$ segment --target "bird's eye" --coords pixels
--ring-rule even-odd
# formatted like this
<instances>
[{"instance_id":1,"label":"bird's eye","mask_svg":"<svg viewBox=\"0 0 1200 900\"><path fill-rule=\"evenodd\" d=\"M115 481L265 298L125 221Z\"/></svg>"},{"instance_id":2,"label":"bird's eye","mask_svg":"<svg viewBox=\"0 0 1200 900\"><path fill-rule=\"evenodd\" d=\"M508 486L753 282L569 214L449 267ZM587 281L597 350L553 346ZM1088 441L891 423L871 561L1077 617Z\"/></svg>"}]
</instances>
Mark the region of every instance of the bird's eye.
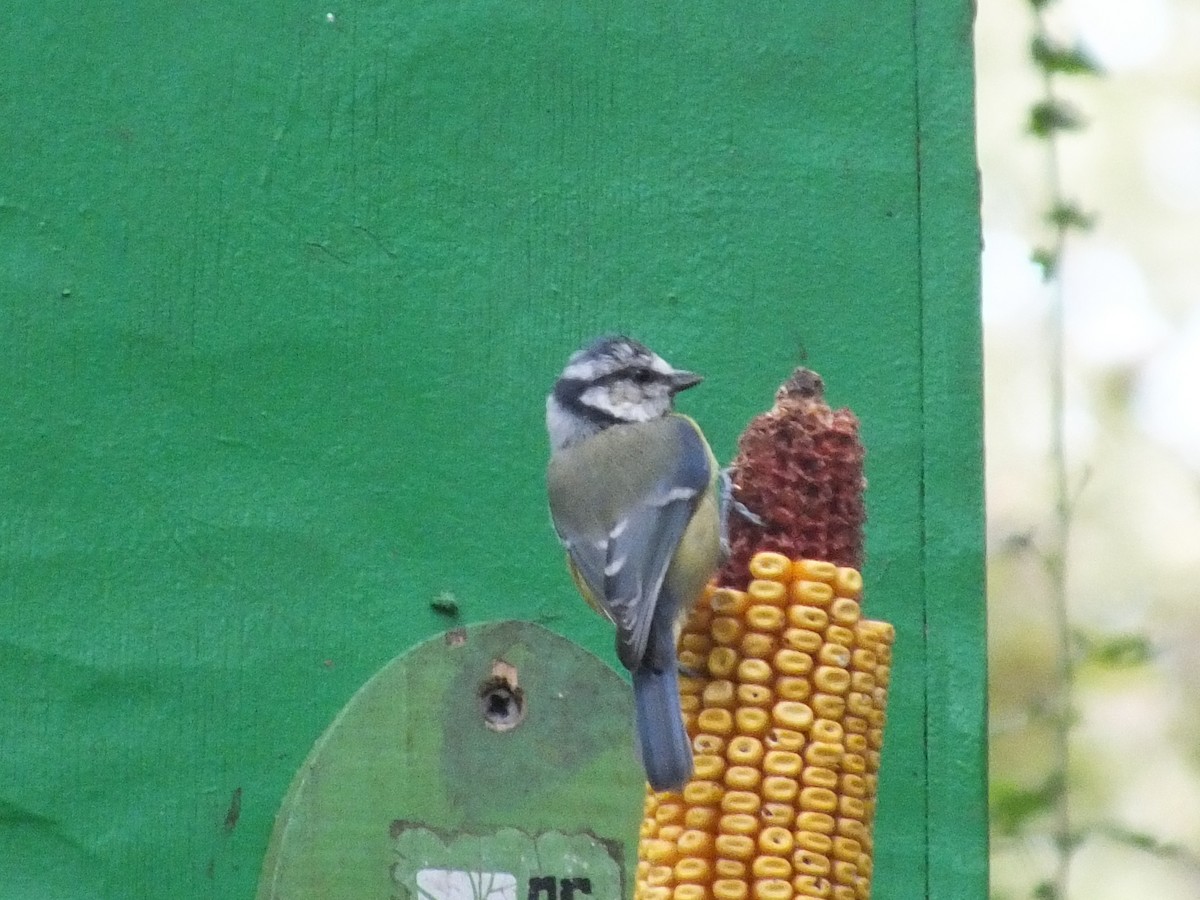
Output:
<instances>
[{"instance_id":1,"label":"bird's eye","mask_svg":"<svg viewBox=\"0 0 1200 900\"><path fill-rule=\"evenodd\" d=\"M640 385L645 385L653 381L654 377L653 373L645 369L638 369L633 375L633 380Z\"/></svg>"}]
</instances>

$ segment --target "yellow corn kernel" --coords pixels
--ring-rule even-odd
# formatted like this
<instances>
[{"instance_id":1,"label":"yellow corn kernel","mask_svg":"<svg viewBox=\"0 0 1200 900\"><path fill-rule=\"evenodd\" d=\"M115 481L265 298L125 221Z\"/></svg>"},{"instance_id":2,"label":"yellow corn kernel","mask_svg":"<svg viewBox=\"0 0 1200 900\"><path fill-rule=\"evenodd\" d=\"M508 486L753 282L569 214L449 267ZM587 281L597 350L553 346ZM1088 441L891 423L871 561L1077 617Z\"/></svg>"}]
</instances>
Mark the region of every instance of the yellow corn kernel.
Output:
<instances>
[{"instance_id":1,"label":"yellow corn kernel","mask_svg":"<svg viewBox=\"0 0 1200 900\"><path fill-rule=\"evenodd\" d=\"M804 810L798 814L796 824L797 832L806 831L832 835L835 829L835 818L829 814L810 810Z\"/></svg>"},{"instance_id":2,"label":"yellow corn kernel","mask_svg":"<svg viewBox=\"0 0 1200 900\"><path fill-rule=\"evenodd\" d=\"M768 749L777 750L786 750L796 752L800 751L806 744L806 738L802 732L792 729L776 727L770 730L765 739L765 745Z\"/></svg>"},{"instance_id":3,"label":"yellow corn kernel","mask_svg":"<svg viewBox=\"0 0 1200 900\"><path fill-rule=\"evenodd\" d=\"M768 660L772 658L779 645L777 640L774 636L756 631L750 631L744 634L739 644L739 649L743 657L750 657L760 660Z\"/></svg>"},{"instance_id":4,"label":"yellow corn kernel","mask_svg":"<svg viewBox=\"0 0 1200 900\"><path fill-rule=\"evenodd\" d=\"M810 765L805 767L801 775L801 782L806 786L820 787L832 790L838 786L838 773L832 768L814 765Z\"/></svg>"},{"instance_id":5,"label":"yellow corn kernel","mask_svg":"<svg viewBox=\"0 0 1200 900\"><path fill-rule=\"evenodd\" d=\"M871 856L867 853L861 853L858 859L857 865L860 875L864 875L869 879L873 871L873 861Z\"/></svg>"},{"instance_id":6,"label":"yellow corn kernel","mask_svg":"<svg viewBox=\"0 0 1200 900\"><path fill-rule=\"evenodd\" d=\"M823 876L830 874L832 867L829 858L823 854L801 848L795 851L792 858L793 869L800 874Z\"/></svg>"},{"instance_id":7,"label":"yellow corn kernel","mask_svg":"<svg viewBox=\"0 0 1200 900\"><path fill-rule=\"evenodd\" d=\"M844 737L844 731L842 725L833 720L821 718L814 721L811 733L814 741L834 743L840 743Z\"/></svg>"},{"instance_id":8,"label":"yellow corn kernel","mask_svg":"<svg viewBox=\"0 0 1200 900\"><path fill-rule=\"evenodd\" d=\"M680 698L680 707L682 712L687 713L697 713L702 707L702 702L701 697L696 695L683 693Z\"/></svg>"},{"instance_id":9,"label":"yellow corn kernel","mask_svg":"<svg viewBox=\"0 0 1200 900\"><path fill-rule=\"evenodd\" d=\"M773 661L775 669L780 673L787 676L801 676L808 675L813 669L815 663L811 654L788 647L784 647L778 650L775 655Z\"/></svg>"},{"instance_id":10,"label":"yellow corn kernel","mask_svg":"<svg viewBox=\"0 0 1200 900\"><path fill-rule=\"evenodd\" d=\"M853 648L855 644L855 634L853 630L844 626L831 624L825 630L824 634L827 641L844 646L848 649Z\"/></svg>"},{"instance_id":11,"label":"yellow corn kernel","mask_svg":"<svg viewBox=\"0 0 1200 900\"><path fill-rule=\"evenodd\" d=\"M795 836L795 842L797 847L828 856L832 849L832 838L827 834L816 831L796 831Z\"/></svg>"},{"instance_id":12,"label":"yellow corn kernel","mask_svg":"<svg viewBox=\"0 0 1200 900\"><path fill-rule=\"evenodd\" d=\"M716 860L714 868L719 878L738 879L745 879L747 872L747 864L741 860L720 858Z\"/></svg>"},{"instance_id":13,"label":"yellow corn kernel","mask_svg":"<svg viewBox=\"0 0 1200 900\"><path fill-rule=\"evenodd\" d=\"M832 896L833 885L828 879L822 876L799 874L793 878L792 885L796 895L796 900L829 900Z\"/></svg>"},{"instance_id":14,"label":"yellow corn kernel","mask_svg":"<svg viewBox=\"0 0 1200 900\"><path fill-rule=\"evenodd\" d=\"M871 696L862 692L850 691L846 698L847 709L854 715L866 718L870 721L870 715L874 708L873 702Z\"/></svg>"},{"instance_id":15,"label":"yellow corn kernel","mask_svg":"<svg viewBox=\"0 0 1200 900\"><path fill-rule=\"evenodd\" d=\"M749 860L753 858L756 848L756 843L754 839L744 834L723 834L717 836L715 842L715 849L719 856L739 860Z\"/></svg>"},{"instance_id":16,"label":"yellow corn kernel","mask_svg":"<svg viewBox=\"0 0 1200 900\"><path fill-rule=\"evenodd\" d=\"M648 818L644 818L639 830L639 837L643 842L657 837L659 828L656 822L652 819Z\"/></svg>"},{"instance_id":17,"label":"yellow corn kernel","mask_svg":"<svg viewBox=\"0 0 1200 900\"><path fill-rule=\"evenodd\" d=\"M724 793L723 787L716 782L705 780L693 780L685 786L683 796L686 803L695 806L717 806Z\"/></svg>"},{"instance_id":18,"label":"yellow corn kernel","mask_svg":"<svg viewBox=\"0 0 1200 900\"><path fill-rule=\"evenodd\" d=\"M862 775L867 770L866 759L862 754L850 753L845 753L842 758L841 765L844 772Z\"/></svg>"},{"instance_id":19,"label":"yellow corn kernel","mask_svg":"<svg viewBox=\"0 0 1200 900\"><path fill-rule=\"evenodd\" d=\"M758 658L743 659L737 668L737 679L743 683L769 684L773 678L773 673L770 665L764 659Z\"/></svg>"},{"instance_id":20,"label":"yellow corn kernel","mask_svg":"<svg viewBox=\"0 0 1200 900\"><path fill-rule=\"evenodd\" d=\"M760 551L752 556L748 566L749 571L752 577L758 579L768 579L783 582L789 582L792 570L792 561L785 555L780 553L768 551Z\"/></svg>"},{"instance_id":21,"label":"yellow corn kernel","mask_svg":"<svg viewBox=\"0 0 1200 900\"><path fill-rule=\"evenodd\" d=\"M764 684L740 684L736 692L736 700L739 707L749 706L760 707L770 707L774 700L773 692Z\"/></svg>"},{"instance_id":22,"label":"yellow corn kernel","mask_svg":"<svg viewBox=\"0 0 1200 900\"><path fill-rule=\"evenodd\" d=\"M844 697L838 694L820 693L815 693L809 702L816 715L826 719L839 720L844 716L846 709L846 702Z\"/></svg>"},{"instance_id":23,"label":"yellow corn kernel","mask_svg":"<svg viewBox=\"0 0 1200 900\"><path fill-rule=\"evenodd\" d=\"M768 776L763 781L761 792L762 796L768 800L780 803L791 803L798 794L799 787L796 779L785 776Z\"/></svg>"},{"instance_id":24,"label":"yellow corn kernel","mask_svg":"<svg viewBox=\"0 0 1200 900\"><path fill-rule=\"evenodd\" d=\"M761 632L778 632L782 631L787 620L783 609L778 606L763 604L758 604L750 607L747 612L745 618L749 627Z\"/></svg>"},{"instance_id":25,"label":"yellow corn kernel","mask_svg":"<svg viewBox=\"0 0 1200 900\"><path fill-rule=\"evenodd\" d=\"M851 675L851 689L857 692L868 693L873 693L877 685L874 675L872 673L864 671L852 670Z\"/></svg>"},{"instance_id":26,"label":"yellow corn kernel","mask_svg":"<svg viewBox=\"0 0 1200 900\"><path fill-rule=\"evenodd\" d=\"M752 791L740 790L731 790L726 793L721 802L722 812L736 814L758 814L761 804L761 800L758 794Z\"/></svg>"},{"instance_id":27,"label":"yellow corn kernel","mask_svg":"<svg viewBox=\"0 0 1200 900\"><path fill-rule=\"evenodd\" d=\"M839 797L835 796L838 810L842 816L866 821L868 817L866 805L864 800L849 796L843 795Z\"/></svg>"},{"instance_id":28,"label":"yellow corn kernel","mask_svg":"<svg viewBox=\"0 0 1200 900\"><path fill-rule=\"evenodd\" d=\"M890 669L886 666L877 666L874 673L876 684L878 686L887 687L890 683Z\"/></svg>"},{"instance_id":29,"label":"yellow corn kernel","mask_svg":"<svg viewBox=\"0 0 1200 900\"><path fill-rule=\"evenodd\" d=\"M833 790L819 787L805 787L800 792L799 805L802 810L831 814L838 810L840 801L844 802L846 798L840 798Z\"/></svg>"},{"instance_id":30,"label":"yellow corn kernel","mask_svg":"<svg viewBox=\"0 0 1200 900\"><path fill-rule=\"evenodd\" d=\"M803 768L803 761L799 753L788 751L781 751L773 750L766 753L762 768L766 775L797 777Z\"/></svg>"},{"instance_id":31,"label":"yellow corn kernel","mask_svg":"<svg viewBox=\"0 0 1200 900\"><path fill-rule=\"evenodd\" d=\"M684 829L681 825L668 825L659 828L658 838L676 844Z\"/></svg>"},{"instance_id":32,"label":"yellow corn kernel","mask_svg":"<svg viewBox=\"0 0 1200 900\"><path fill-rule=\"evenodd\" d=\"M757 765L763 757L764 753L763 743L756 738L744 735L738 735L730 740L727 750L727 757L730 762L736 765Z\"/></svg>"},{"instance_id":33,"label":"yellow corn kernel","mask_svg":"<svg viewBox=\"0 0 1200 900\"><path fill-rule=\"evenodd\" d=\"M716 616L721 616L725 615L737 617L742 615L748 604L748 599L745 592L726 588L719 588L713 592L709 604L712 613Z\"/></svg>"},{"instance_id":34,"label":"yellow corn kernel","mask_svg":"<svg viewBox=\"0 0 1200 900\"><path fill-rule=\"evenodd\" d=\"M726 743L724 738L717 735L700 733L694 737L692 743L694 754L720 754L724 752Z\"/></svg>"},{"instance_id":35,"label":"yellow corn kernel","mask_svg":"<svg viewBox=\"0 0 1200 900\"><path fill-rule=\"evenodd\" d=\"M675 843L655 838L657 839L643 840L640 846L640 852L644 853L645 859L654 864L673 866L678 860L678 853Z\"/></svg>"},{"instance_id":36,"label":"yellow corn kernel","mask_svg":"<svg viewBox=\"0 0 1200 900\"><path fill-rule=\"evenodd\" d=\"M883 741L883 730L880 728L872 728L867 731L866 737L870 748L878 751L882 749Z\"/></svg>"},{"instance_id":37,"label":"yellow corn kernel","mask_svg":"<svg viewBox=\"0 0 1200 900\"><path fill-rule=\"evenodd\" d=\"M866 771L874 772L878 772L880 768L881 758L880 752L875 750L869 750L864 754L866 765Z\"/></svg>"},{"instance_id":38,"label":"yellow corn kernel","mask_svg":"<svg viewBox=\"0 0 1200 900\"><path fill-rule=\"evenodd\" d=\"M857 900L857 894L853 887L847 884L839 884L834 885L830 896L832 900Z\"/></svg>"},{"instance_id":39,"label":"yellow corn kernel","mask_svg":"<svg viewBox=\"0 0 1200 900\"><path fill-rule=\"evenodd\" d=\"M775 685L775 694L780 700L805 701L811 697L812 691L810 680L800 676L784 676L777 679Z\"/></svg>"},{"instance_id":40,"label":"yellow corn kernel","mask_svg":"<svg viewBox=\"0 0 1200 900\"><path fill-rule=\"evenodd\" d=\"M739 734L761 737L767 733L771 723L771 713L764 709L755 707L745 707L736 709L735 716L736 729Z\"/></svg>"},{"instance_id":41,"label":"yellow corn kernel","mask_svg":"<svg viewBox=\"0 0 1200 900\"><path fill-rule=\"evenodd\" d=\"M771 878L755 880L752 895L755 900L794 900L794 897L790 880Z\"/></svg>"},{"instance_id":42,"label":"yellow corn kernel","mask_svg":"<svg viewBox=\"0 0 1200 900\"><path fill-rule=\"evenodd\" d=\"M652 866L647 863L648 869L644 877L646 882L651 885L670 885L674 877L673 869L669 866L661 865Z\"/></svg>"},{"instance_id":43,"label":"yellow corn kernel","mask_svg":"<svg viewBox=\"0 0 1200 900\"><path fill-rule=\"evenodd\" d=\"M848 837L838 836L833 839L833 855L839 860L854 863L857 870L857 860L862 850L861 844L858 841Z\"/></svg>"},{"instance_id":44,"label":"yellow corn kernel","mask_svg":"<svg viewBox=\"0 0 1200 900\"><path fill-rule=\"evenodd\" d=\"M683 669L691 671L703 671L706 661L707 654L701 654L688 650L679 650L678 655L679 664ZM687 678L681 678L679 686L691 685L697 691L703 686L699 679Z\"/></svg>"},{"instance_id":45,"label":"yellow corn kernel","mask_svg":"<svg viewBox=\"0 0 1200 900\"><path fill-rule=\"evenodd\" d=\"M708 900L708 893L707 888L700 884L694 883L683 883L675 886L671 896L672 900Z\"/></svg>"},{"instance_id":46,"label":"yellow corn kernel","mask_svg":"<svg viewBox=\"0 0 1200 900\"><path fill-rule=\"evenodd\" d=\"M850 734L846 736L845 745L847 751L852 753L861 754L865 754L869 749L869 743L866 735L860 734Z\"/></svg>"},{"instance_id":47,"label":"yellow corn kernel","mask_svg":"<svg viewBox=\"0 0 1200 900\"><path fill-rule=\"evenodd\" d=\"M857 600L861 595L863 587L862 575L855 569L850 567L838 567L833 583L837 596Z\"/></svg>"},{"instance_id":48,"label":"yellow corn kernel","mask_svg":"<svg viewBox=\"0 0 1200 900\"><path fill-rule=\"evenodd\" d=\"M859 622L857 630L866 639L889 646L895 643L895 627L889 623L875 620L864 619Z\"/></svg>"},{"instance_id":49,"label":"yellow corn kernel","mask_svg":"<svg viewBox=\"0 0 1200 900\"><path fill-rule=\"evenodd\" d=\"M689 650L700 654L705 657L712 648L712 640L710 636L706 634L689 631L681 634L678 642L680 650Z\"/></svg>"},{"instance_id":50,"label":"yellow corn kernel","mask_svg":"<svg viewBox=\"0 0 1200 900\"><path fill-rule=\"evenodd\" d=\"M791 831L784 827L770 826L762 829L758 836L758 845L761 852L772 856L786 856L791 853L794 845L794 839Z\"/></svg>"},{"instance_id":51,"label":"yellow corn kernel","mask_svg":"<svg viewBox=\"0 0 1200 900\"><path fill-rule=\"evenodd\" d=\"M751 866L751 874L757 878L782 878L790 880L793 870L789 859L785 859L781 856L762 855L755 858Z\"/></svg>"},{"instance_id":52,"label":"yellow corn kernel","mask_svg":"<svg viewBox=\"0 0 1200 900\"><path fill-rule=\"evenodd\" d=\"M755 815L740 813L722 815L718 825L719 832L723 835L744 835L753 837L758 834L761 825Z\"/></svg>"},{"instance_id":53,"label":"yellow corn kernel","mask_svg":"<svg viewBox=\"0 0 1200 900\"><path fill-rule=\"evenodd\" d=\"M850 715L845 716L842 724L847 734L866 734L869 729L869 724L866 719L858 716Z\"/></svg>"},{"instance_id":54,"label":"yellow corn kernel","mask_svg":"<svg viewBox=\"0 0 1200 900\"><path fill-rule=\"evenodd\" d=\"M730 789L739 790L756 790L762 778L762 774L758 768L750 766L732 766L725 772L725 783Z\"/></svg>"},{"instance_id":55,"label":"yellow corn kernel","mask_svg":"<svg viewBox=\"0 0 1200 900\"><path fill-rule=\"evenodd\" d=\"M792 788L787 800L774 800L763 803L760 814L764 827L775 826L790 828L795 819L795 809L789 801L797 794L797 788L795 782L791 782ZM767 777L764 781L762 793L764 797L769 797L767 783L772 779Z\"/></svg>"},{"instance_id":56,"label":"yellow corn kernel","mask_svg":"<svg viewBox=\"0 0 1200 900\"><path fill-rule=\"evenodd\" d=\"M811 579L831 584L836 580L839 568L833 563L821 560L801 559L793 562L793 577Z\"/></svg>"},{"instance_id":57,"label":"yellow corn kernel","mask_svg":"<svg viewBox=\"0 0 1200 900\"><path fill-rule=\"evenodd\" d=\"M841 777L840 787L843 794L861 799L866 796L866 783L864 778L860 775L852 773L844 773Z\"/></svg>"},{"instance_id":58,"label":"yellow corn kernel","mask_svg":"<svg viewBox=\"0 0 1200 900\"><path fill-rule=\"evenodd\" d=\"M713 619L710 629L713 642L728 646L736 645L740 640L745 630L741 620L733 617L722 616Z\"/></svg>"},{"instance_id":59,"label":"yellow corn kernel","mask_svg":"<svg viewBox=\"0 0 1200 900\"><path fill-rule=\"evenodd\" d=\"M833 878L839 884L852 886L855 880L858 876L857 866L853 863L840 860L834 860L832 865L833 869Z\"/></svg>"},{"instance_id":60,"label":"yellow corn kernel","mask_svg":"<svg viewBox=\"0 0 1200 900\"><path fill-rule=\"evenodd\" d=\"M707 830L688 828L678 837L677 846L680 853L688 857L706 858L713 856L714 846L714 837Z\"/></svg>"},{"instance_id":61,"label":"yellow corn kernel","mask_svg":"<svg viewBox=\"0 0 1200 900\"><path fill-rule=\"evenodd\" d=\"M660 803L656 810L651 814L660 825L671 824L677 824L683 821L685 807L680 803L676 802Z\"/></svg>"},{"instance_id":62,"label":"yellow corn kernel","mask_svg":"<svg viewBox=\"0 0 1200 900\"><path fill-rule=\"evenodd\" d=\"M818 632L822 632L829 625L829 616L824 609L816 606L794 605L788 607L786 617L788 624L794 627Z\"/></svg>"},{"instance_id":63,"label":"yellow corn kernel","mask_svg":"<svg viewBox=\"0 0 1200 900\"><path fill-rule=\"evenodd\" d=\"M845 817L837 818L836 827L837 834L857 841L861 844L866 844L870 842L870 837L868 827L861 821L856 819Z\"/></svg>"},{"instance_id":64,"label":"yellow corn kernel","mask_svg":"<svg viewBox=\"0 0 1200 900\"><path fill-rule=\"evenodd\" d=\"M668 886L650 886L639 892L638 896L639 900L672 900L672 889Z\"/></svg>"},{"instance_id":65,"label":"yellow corn kernel","mask_svg":"<svg viewBox=\"0 0 1200 900\"><path fill-rule=\"evenodd\" d=\"M702 702L705 707L717 707L727 709L732 709L735 703L735 684L731 681L723 679L709 682L704 688L702 694Z\"/></svg>"},{"instance_id":66,"label":"yellow corn kernel","mask_svg":"<svg viewBox=\"0 0 1200 900\"><path fill-rule=\"evenodd\" d=\"M844 668L833 666L818 666L814 671L812 678L814 684L818 690L825 693L844 694L850 689L850 676L848 671Z\"/></svg>"},{"instance_id":67,"label":"yellow corn kernel","mask_svg":"<svg viewBox=\"0 0 1200 900\"><path fill-rule=\"evenodd\" d=\"M708 708L701 711L697 720L697 728L705 733L727 737L734 732L733 716L728 710L717 708Z\"/></svg>"},{"instance_id":68,"label":"yellow corn kernel","mask_svg":"<svg viewBox=\"0 0 1200 900\"><path fill-rule=\"evenodd\" d=\"M750 602L756 604L766 604L781 607L786 603L788 596L788 589L786 585L777 581L762 579L753 579L748 585L746 593Z\"/></svg>"},{"instance_id":69,"label":"yellow corn kernel","mask_svg":"<svg viewBox=\"0 0 1200 900\"><path fill-rule=\"evenodd\" d=\"M710 676L714 678L731 678L735 673L739 659L739 653L731 647L716 647L709 653L707 669Z\"/></svg>"},{"instance_id":70,"label":"yellow corn kernel","mask_svg":"<svg viewBox=\"0 0 1200 900\"><path fill-rule=\"evenodd\" d=\"M861 619L861 610L858 601L844 597L836 597L829 605L829 619L839 625L850 627Z\"/></svg>"},{"instance_id":71,"label":"yellow corn kernel","mask_svg":"<svg viewBox=\"0 0 1200 900\"><path fill-rule=\"evenodd\" d=\"M852 666L854 669L869 673L873 673L878 664L876 655L871 651L860 647L852 650Z\"/></svg>"},{"instance_id":72,"label":"yellow corn kernel","mask_svg":"<svg viewBox=\"0 0 1200 900\"><path fill-rule=\"evenodd\" d=\"M703 806L691 806L685 814L684 822L685 828L705 832L710 832L714 830L719 817L719 811L713 807ZM682 841L684 836L680 836Z\"/></svg>"},{"instance_id":73,"label":"yellow corn kernel","mask_svg":"<svg viewBox=\"0 0 1200 900\"><path fill-rule=\"evenodd\" d=\"M808 629L790 627L783 632L782 639L785 645L792 649L809 654L817 653L823 645L824 641L821 633Z\"/></svg>"},{"instance_id":74,"label":"yellow corn kernel","mask_svg":"<svg viewBox=\"0 0 1200 900\"><path fill-rule=\"evenodd\" d=\"M694 778L699 780L718 781L722 778L725 770L725 759L719 755L694 755Z\"/></svg>"},{"instance_id":75,"label":"yellow corn kernel","mask_svg":"<svg viewBox=\"0 0 1200 900\"><path fill-rule=\"evenodd\" d=\"M714 900L746 900L749 896L749 888L745 881L730 879L720 879L713 883L712 893Z\"/></svg>"},{"instance_id":76,"label":"yellow corn kernel","mask_svg":"<svg viewBox=\"0 0 1200 900\"><path fill-rule=\"evenodd\" d=\"M814 742L807 745L804 751L804 758L809 765L833 769L842 764L844 759L844 749L840 744L821 742Z\"/></svg>"},{"instance_id":77,"label":"yellow corn kernel","mask_svg":"<svg viewBox=\"0 0 1200 900\"><path fill-rule=\"evenodd\" d=\"M851 665L852 653L847 647L836 643L825 643L817 653L817 662L822 665L846 669Z\"/></svg>"},{"instance_id":78,"label":"yellow corn kernel","mask_svg":"<svg viewBox=\"0 0 1200 900\"><path fill-rule=\"evenodd\" d=\"M814 719L813 710L806 703L790 701L782 701L775 704L772 710L772 717L776 725L784 728L801 731L805 730L810 727Z\"/></svg>"}]
</instances>

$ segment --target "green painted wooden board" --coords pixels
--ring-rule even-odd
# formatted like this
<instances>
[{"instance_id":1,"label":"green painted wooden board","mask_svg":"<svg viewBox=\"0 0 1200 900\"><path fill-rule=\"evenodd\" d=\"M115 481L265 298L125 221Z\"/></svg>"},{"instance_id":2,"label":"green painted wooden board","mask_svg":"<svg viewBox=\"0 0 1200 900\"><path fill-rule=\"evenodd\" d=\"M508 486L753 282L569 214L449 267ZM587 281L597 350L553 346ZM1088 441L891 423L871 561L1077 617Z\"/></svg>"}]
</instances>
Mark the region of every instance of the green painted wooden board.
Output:
<instances>
[{"instance_id":1,"label":"green painted wooden board","mask_svg":"<svg viewBox=\"0 0 1200 900\"><path fill-rule=\"evenodd\" d=\"M624 328L710 380L685 398L722 457L801 355L861 417L869 453L868 611L899 628L878 833L878 899L984 897L986 877L977 194L972 133L971 11L969 2L766 4L632 2L296 3L101 4L16 0L7 11L9 47L0 64L0 538L0 894L9 899L251 897L277 809L312 744L363 683L405 649L453 624L430 604L450 593L464 623L510 618L538 621L614 662L608 627L576 600L548 526L543 497L542 396L571 348L599 332Z\"/></svg>"}]
</instances>

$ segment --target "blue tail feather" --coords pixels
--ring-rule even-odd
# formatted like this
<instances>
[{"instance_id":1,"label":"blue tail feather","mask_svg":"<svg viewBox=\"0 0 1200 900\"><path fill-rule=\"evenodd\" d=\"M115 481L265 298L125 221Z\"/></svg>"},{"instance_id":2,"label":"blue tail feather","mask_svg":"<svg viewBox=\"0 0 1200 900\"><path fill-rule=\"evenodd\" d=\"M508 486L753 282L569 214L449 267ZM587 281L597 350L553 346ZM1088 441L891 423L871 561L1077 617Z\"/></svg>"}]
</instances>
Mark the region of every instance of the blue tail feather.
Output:
<instances>
[{"instance_id":1,"label":"blue tail feather","mask_svg":"<svg viewBox=\"0 0 1200 900\"><path fill-rule=\"evenodd\" d=\"M645 665L632 673L636 712L636 723L640 753L649 783L655 791L680 790L692 776L693 762L690 742L682 720L677 668L672 664L659 669Z\"/></svg>"}]
</instances>

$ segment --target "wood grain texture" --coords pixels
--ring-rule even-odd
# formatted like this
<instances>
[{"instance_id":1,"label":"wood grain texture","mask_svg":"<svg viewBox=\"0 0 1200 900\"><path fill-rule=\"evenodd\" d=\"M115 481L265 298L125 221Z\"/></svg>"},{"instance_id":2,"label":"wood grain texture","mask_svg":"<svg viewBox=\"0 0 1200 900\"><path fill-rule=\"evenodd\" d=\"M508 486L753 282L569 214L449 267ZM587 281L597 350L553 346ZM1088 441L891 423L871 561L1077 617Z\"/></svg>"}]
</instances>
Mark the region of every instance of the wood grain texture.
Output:
<instances>
[{"instance_id":1,"label":"wood grain texture","mask_svg":"<svg viewBox=\"0 0 1200 900\"><path fill-rule=\"evenodd\" d=\"M612 659L610 629L575 599L544 511L543 394L571 348L600 331L627 330L709 381L684 399L723 459L782 378L802 361L825 376L830 404L855 409L868 451L867 613L896 623L898 634L878 832L878 899L983 896L983 703L977 197L971 135L970 4L832 2L806 5L647 2L388 3L360 0L329 9L281 2L98 6L21 0L12 6L0 97L6 163L0 171L0 691L0 893L6 897L183 898L251 896L275 811L293 773L337 709L389 658L447 624L429 603L449 591L467 622L510 617L538 620ZM240 789L240 817L226 829L230 798Z\"/></svg>"}]
</instances>

